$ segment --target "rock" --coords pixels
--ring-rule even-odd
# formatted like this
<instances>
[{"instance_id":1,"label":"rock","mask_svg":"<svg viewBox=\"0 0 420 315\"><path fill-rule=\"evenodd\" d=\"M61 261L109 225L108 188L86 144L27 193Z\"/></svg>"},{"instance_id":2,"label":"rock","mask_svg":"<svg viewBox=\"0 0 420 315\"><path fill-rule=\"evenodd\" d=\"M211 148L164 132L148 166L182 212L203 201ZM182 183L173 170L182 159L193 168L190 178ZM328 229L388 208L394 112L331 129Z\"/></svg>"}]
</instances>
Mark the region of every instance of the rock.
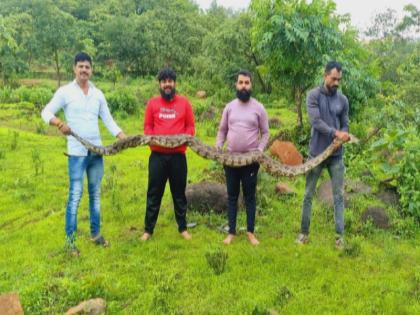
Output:
<instances>
[{"instance_id":1,"label":"rock","mask_svg":"<svg viewBox=\"0 0 420 315\"><path fill-rule=\"evenodd\" d=\"M201 98L199 99L203 99L206 98L207 94L206 91L202 90L200 90L196 92L196 97Z\"/></svg>"},{"instance_id":2,"label":"rock","mask_svg":"<svg viewBox=\"0 0 420 315\"><path fill-rule=\"evenodd\" d=\"M202 113L200 116L200 120L214 120L214 119L216 116L217 111L216 110L214 107L209 107L208 109L203 112Z\"/></svg>"},{"instance_id":3,"label":"rock","mask_svg":"<svg viewBox=\"0 0 420 315\"><path fill-rule=\"evenodd\" d=\"M269 127L272 128L278 128L281 124L281 122L279 118L275 117L271 118L270 118L268 122L269 123Z\"/></svg>"},{"instance_id":4,"label":"rock","mask_svg":"<svg viewBox=\"0 0 420 315\"><path fill-rule=\"evenodd\" d=\"M283 164L288 165L299 165L303 163L303 158L302 156L297 149L295 145L291 142L290 142L275 140L271 146L270 149L271 154L278 157Z\"/></svg>"},{"instance_id":5,"label":"rock","mask_svg":"<svg viewBox=\"0 0 420 315\"><path fill-rule=\"evenodd\" d=\"M208 213L211 209L217 213L223 213L227 212L227 195L226 186L223 184L208 182L203 182L187 186L186 191L186 196L188 205L188 209L196 211L203 213Z\"/></svg>"},{"instance_id":6,"label":"rock","mask_svg":"<svg viewBox=\"0 0 420 315\"><path fill-rule=\"evenodd\" d=\"M78 305L69 309L64 315L84 314L86 313L90 315L99 315L104 313L105 311L106 306L106 302L104 299L100 298L95 298L97 299L92 299L85 301L82 302Z\"/></svg>"},{"instance_id":7,"label":"rock","mask_svg":"<svg viewBox=\"0 0 420 315\"><path fill-rule=\"evenodd\" d=\"M322 203L329 206L329 207L333 207L334 205L332 191L332 187L331 182L332 181L328 180L322 183L318 186L317 193L317 199ZM350 196L345 190L344 195L344 202L345 208L348 208L348 205L350 201Z\"/></svg>"},{"instance_id":8,"label":"rock","mask_svg":"<svg viewBox=\"0 0 420 315\"><path fill-rule=\"evenodd\" d=\"M345 191L351 193L364 194L366 195L371 193L372 192L372 188L368 185L360 181L345 180Z\"/></svg>"},{"instance_id":9,"label":"rock","mask_svg":"<svg viewBox=\"0 0 420 315\"><path fill-rule=\"evenodd\" d=\"M0 314L3 315L24 315L22 307L20 303L19 297L17 293L8 293L0 295Z\"/></svg>"},{"instance_id":10,"label":"rock","mask_svg":"<svg viewBox=\"0 0 420 315\"><path fill-rule=\"evenodd\" d=\"M379 199L387 205L398 205L399 203L399 196L395 189L391 189L384 187L384 185L383 184L379 191L376 195L378 199Z\"/></svg>"},{"instance_id":11,"label":"rock","mask_svg":"<svg viewBox=\"0 0 420 315\"><path fill-rule=\"evenodd\" d=\"M277 193L283 195L287 195L296 194L294 190L290 188L288 184L280 182L276 184L276 188L275 189Z\"/></svg>"},{"instance_id":12,"label":"rock","mask_svg":"<svg viewBox=\"0 0 420 315\"><path fill-rule=\"evenodd\" d=\"M378 228L385 229L389 228L389 218L384 208L378 207L368 207L362 214L362 222L366 223L370 217L374 225Z\"/></svg>"}]
</instances>

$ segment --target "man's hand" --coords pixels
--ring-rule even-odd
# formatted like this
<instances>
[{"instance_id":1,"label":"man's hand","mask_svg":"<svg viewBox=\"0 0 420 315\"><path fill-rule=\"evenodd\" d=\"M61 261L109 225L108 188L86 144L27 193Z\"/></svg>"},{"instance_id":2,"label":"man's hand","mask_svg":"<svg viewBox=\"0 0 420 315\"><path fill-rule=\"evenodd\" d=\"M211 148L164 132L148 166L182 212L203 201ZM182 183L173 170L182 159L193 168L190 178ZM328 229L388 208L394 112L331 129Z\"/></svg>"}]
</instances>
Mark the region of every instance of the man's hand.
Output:
<instances>
[{"instance_id":1,"label":"man's hand","mask_svg":"<svg viewBox=\"0 0 420 315\"><path fill-rule=\"evenodd\" d=\"M350 140L350 136L347 132L343 131L338 131L338 129L335 133L335 137L340 140L344 142L348 142Z\"/></svg>"},{"instance_id":2,"label":"man's hand","mask_svg":"<svg viewBox=\"0 0 420 315\"><path fill-rule=\"evenodd\" d=\"M65 123L64 122L60 122L60 123L57 127L62 134L65 135L69 135L71 131L70 127Z\"/></svg>"},{"instance_id":3,"label":"man's hand","mask_svg":"<svg viewBox=\"0 0 420 315\"><path fill-rule=\"evenodd\" d=\"M119 140L123 140L124 139L128 137L124 134L125 133L121 131L117 136L117 137Z\"/></svg>"}]
</instances>

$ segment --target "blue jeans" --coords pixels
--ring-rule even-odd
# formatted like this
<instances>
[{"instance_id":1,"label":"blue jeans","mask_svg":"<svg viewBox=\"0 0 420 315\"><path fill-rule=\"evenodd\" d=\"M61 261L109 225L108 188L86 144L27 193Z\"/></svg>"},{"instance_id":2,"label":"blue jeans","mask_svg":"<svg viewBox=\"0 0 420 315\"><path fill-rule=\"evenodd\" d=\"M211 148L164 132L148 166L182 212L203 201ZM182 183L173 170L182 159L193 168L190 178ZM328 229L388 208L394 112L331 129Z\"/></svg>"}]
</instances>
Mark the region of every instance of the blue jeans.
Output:
<instances>
[{"instance_id":1,"label":"blue jeans","mask_svg":"<svg viewBox=\"0 0 420 315\"><path fill-rule=\"evenodd\" d=\"M314 194L317 182L322 172L323 168L327 168L331 179L334 204L334 213L336 233L342 235L344 232L344 179L345 167L341 156L336 157L331 157L307 173L306 178L306 184L302 210L301 233L305 234L309 234L309 230L313 195Z\"/></svg>"},{"instance_id":2,"label":"blue jeans","mask_svg":"<svg viewBox=\"0 0 420 315\"><path fill-rule=\"evenodd\" d=\"M94 153L88 152L88 156L69 156L68 161L69 187L69 193L66 211L65 233L68 238L74 239L77 228L77 211L83 193L84 179L85 173L87 174L89 198L90 220L90 227L92 238L100 234L100 194L101 182L104 172L103 157Z\"/></svg>"}]
</instances>

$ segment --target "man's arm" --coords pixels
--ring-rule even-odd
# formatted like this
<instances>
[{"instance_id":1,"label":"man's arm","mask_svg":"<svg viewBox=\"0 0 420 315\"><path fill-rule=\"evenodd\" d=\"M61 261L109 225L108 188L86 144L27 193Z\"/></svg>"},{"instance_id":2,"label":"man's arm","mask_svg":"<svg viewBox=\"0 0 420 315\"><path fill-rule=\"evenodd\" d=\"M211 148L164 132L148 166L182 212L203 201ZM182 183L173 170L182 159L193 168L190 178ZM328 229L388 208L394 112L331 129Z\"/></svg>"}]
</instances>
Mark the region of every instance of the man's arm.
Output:
<instances>
[{"instance_id":1,"label":"man's arm","mask_svg":"<svg viewBox=\"0 0 420 315\"><path fill-rule=\"evenodd\" d=\"M307 98L307 107L308 113L312 127L322 134L331 135L329 136L333 137L337 136L335 135L337 130L335 128L328 126L328 124L323 121L320 115L318 99L319 94L315 92L310 92Z\"/></svg>"},{"instance_id":2,"label":"man's arm","mask_svg":"<svg viewBox=\"0 0 420 315\"><path fill-rule=\"evenodd\" d=\"M113 118L111 114L105 98L103 94L101 93L99 115L102 120L103 121L105 126L113 136L117 137L120 139L124 139L126 136L122 130L116 123Z\"/></svg>"},{"instance_id":3,"label":"man's arm","mask_svg":"<svg viewBox=\"0 0 420 315\"><path fill-rule=\"evenodd\" d=\"M151 102L149 101L147 104L145 113L144 118L144 135L153 135L154 131L153 114L153 110Z\"/></svg>"},{"instance_id":4,"label":"man's arm","mask_svg":"<svg viewBox=\"0 0 420 315\"><path fill-rule=\"evenodd\" d=\"M222 149L223 146L226 139L227 134L228 130L228 107L226 106L223 111L222 117L220 122L216 140L216 148L218 149Z\"/></svg>"},{"instance_id":5,"label":"man's arm","mask_svg":"<svg viewBox=\"0 0 420 315\"><path fill-rule=\"evenodd\" d=\"M54 115L65 106L65 98L62 90L58 89L51 100L44 108L41 113L41 117L46 123L57 127L64 135L68 135L71 131L67 124Z\"/></svg>"},{"instance_id":6,"label":"man's arm","mask_svg":"<svg viewBox=\"0 0 420 315\"><path fill-rule=\"evenodd\" d=\"M262 105L262 112L260 116L259 117L259 123L261 135L261 138L258 146L258 150L262 152L263 152L265 148L267 145L269 138L269 131L268 116L266 111L264 107Z\"/></svg>"},{"instance_id":7,"label":"man's arm","mask_svg":"<svg viewBox=\"0 0 420 315\"><path fill-rule=\"evenodd\" d=\"M343 110L340 115L340 128L341 130L336 132L335 136L341 140L346 142L350 140L350 137L348 133L349 129L349 105L348 100L344 95L343 97L344 101L344 105Z\"/></svg>"},{"instance_id":8,"label":"man's arm","mask_svg":"<svg viewBox=\"0 0 420 315\"><path fill-rule=\"evenodd\" d=\"M192 105L188 102L187 103L186 113L185 122L185 133L190 135L193 136L195 135L195 127L194 114L192 109Z\"/></svg>"}]
</instances>

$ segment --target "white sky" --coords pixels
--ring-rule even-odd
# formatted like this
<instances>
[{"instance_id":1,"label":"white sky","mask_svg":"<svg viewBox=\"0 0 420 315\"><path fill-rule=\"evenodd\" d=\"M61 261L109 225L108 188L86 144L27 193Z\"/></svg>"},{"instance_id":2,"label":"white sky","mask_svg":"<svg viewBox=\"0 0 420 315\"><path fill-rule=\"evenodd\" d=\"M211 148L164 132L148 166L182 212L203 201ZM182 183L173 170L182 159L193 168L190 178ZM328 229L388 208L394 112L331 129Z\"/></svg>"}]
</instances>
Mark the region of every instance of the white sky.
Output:
<instances>
[{"instance_id":1,"label":"white sky","mask_svg":"<svg viewBox=\"0 0 420 315\"><path fill-rule=\"evenodd\" d=\"M418 9L420 6L420 0L335 0L337 11L340 14L350 13L352 21L352 24L361 30L365 30L367 26L371 25L371 22L374 16L378 13L384 12L388 8L396 10L398 14L402 14L403 7L407 4L414 4ZM243 9L248 7L250 0L217 0L218 4L228 8L237 9ZM193 0L203 9L207 9L213 0Z\"/></svg>"}]
</instances>

